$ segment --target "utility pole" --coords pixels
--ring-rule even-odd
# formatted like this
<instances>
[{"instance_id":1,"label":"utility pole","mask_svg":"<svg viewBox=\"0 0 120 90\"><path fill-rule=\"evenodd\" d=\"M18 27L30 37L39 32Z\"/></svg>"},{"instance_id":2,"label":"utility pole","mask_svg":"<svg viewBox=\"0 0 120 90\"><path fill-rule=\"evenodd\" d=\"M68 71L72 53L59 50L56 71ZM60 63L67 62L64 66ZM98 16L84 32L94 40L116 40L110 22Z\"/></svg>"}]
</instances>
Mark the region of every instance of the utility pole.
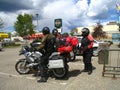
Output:
<instances>
[{"instance_id":1,"label":"utility pole","mask_svg":"<svg viewBox=\"0 0 120 90\"><path fill-rule=\"evenodd\" d=\"M37 13L36 15L37 19L37 28L39 32L38 22L38 18L39 14Z\"/></svg>"},{"instance_id":2,"label":"utility pole","mask_svg":"<svg viewBox=\"0 0 120 90\"><path fill-rule=\"evenodd\" d=\"M117 1L116 4L116 5L118 17L118 22L119 30L120 32L120 5Z\"/></svg>"}]
</instances>

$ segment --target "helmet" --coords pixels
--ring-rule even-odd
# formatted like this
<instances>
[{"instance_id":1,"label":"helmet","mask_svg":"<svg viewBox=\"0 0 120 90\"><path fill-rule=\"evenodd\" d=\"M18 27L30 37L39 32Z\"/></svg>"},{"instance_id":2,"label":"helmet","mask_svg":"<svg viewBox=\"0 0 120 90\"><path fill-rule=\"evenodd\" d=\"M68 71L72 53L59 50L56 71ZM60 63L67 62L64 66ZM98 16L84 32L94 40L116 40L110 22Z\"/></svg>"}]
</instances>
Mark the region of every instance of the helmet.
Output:
<instances>
[{"instance_id":1,"label":"helmet","mask_svg":"<svg viewBox=\"0 0 120 90\"><path fill-rule=\"evenodd\" d=\"M58 30L57 29L53 29L52 32L53 35L57 36L58 34Z\"/></svg>"},{"instance_id":2,"label":"helmet","mask_svg":"<svg viewBox=\"0 0 120 90\"><path fill-rule=\"evenodd\" d=\"M42 30L43 35L49 34L50 33L50 29L48 27L44 27Z\"/></svg>"},{"instance_id":3,"label":"helmet","mask_svg":"<svg viewBox=\"0 0 120 90\"><path fill-rule=\"evenodd\" d=\"M82 31L82 36L88 36L88 35L90 32L88 28L83 28Z\"/></svg>"}]
</instances>

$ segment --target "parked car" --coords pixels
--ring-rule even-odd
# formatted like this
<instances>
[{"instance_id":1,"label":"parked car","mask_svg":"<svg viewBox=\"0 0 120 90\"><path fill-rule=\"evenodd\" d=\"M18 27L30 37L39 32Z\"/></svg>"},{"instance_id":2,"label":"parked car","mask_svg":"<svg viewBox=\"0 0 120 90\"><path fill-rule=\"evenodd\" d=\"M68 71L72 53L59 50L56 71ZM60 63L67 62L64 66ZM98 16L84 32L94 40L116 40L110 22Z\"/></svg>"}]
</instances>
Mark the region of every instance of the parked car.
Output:
<instances>
[{"instance_id":1,"label":"parked car","mask_svg":"<svg viewBox=\"0 0 120 90\"><path fill-rule=\"evenodd\" d=\"M7 45L11 45L15 44L15 41L14 41L9 38L4 38L2 44L3 46Z\"/></svg>"},{"instance_id":2,"label":"parked car","mask_svg":"<svg viewBox=\"0 0 120 90\"><path fill-rule=\"evenodd\" d=\"M99 43L102 43L94 39L93 50L93 56L97 56L99 51L98 49L99 45ZM81 41L82 37L77 37L79 42L77 46L76 56L77 55L81 55L81 54L80 51L81 53L80 49L81 45Z\"/></svg>"},{"instance_id":3,"label":"parked car","mask_svg":"<svg viewBox=\"0 0 120 90\"><path fill-rule=\"evenodd\" d=\"M2 46L2 42L0 40L0 51L2 51L3 47Z\"/></svg>"}]
</instances>

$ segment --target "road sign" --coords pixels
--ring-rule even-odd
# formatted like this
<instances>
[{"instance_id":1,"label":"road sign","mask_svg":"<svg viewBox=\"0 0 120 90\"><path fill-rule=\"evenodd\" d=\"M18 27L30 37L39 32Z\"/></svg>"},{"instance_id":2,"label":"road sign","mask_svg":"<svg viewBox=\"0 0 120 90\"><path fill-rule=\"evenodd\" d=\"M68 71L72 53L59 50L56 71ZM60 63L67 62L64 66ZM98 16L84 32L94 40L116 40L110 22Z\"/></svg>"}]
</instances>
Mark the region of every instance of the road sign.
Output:
<instances>
[{"instance_id":1,"label":"road sign","mask_svg":"<svg viewBox=\"0 0 120 90\"><path fill-rule=\"evenodd\" d=\"M61 28L62 26L62 19L55 19L54 23L56 28Z\"/></svg>"}]
</instances>

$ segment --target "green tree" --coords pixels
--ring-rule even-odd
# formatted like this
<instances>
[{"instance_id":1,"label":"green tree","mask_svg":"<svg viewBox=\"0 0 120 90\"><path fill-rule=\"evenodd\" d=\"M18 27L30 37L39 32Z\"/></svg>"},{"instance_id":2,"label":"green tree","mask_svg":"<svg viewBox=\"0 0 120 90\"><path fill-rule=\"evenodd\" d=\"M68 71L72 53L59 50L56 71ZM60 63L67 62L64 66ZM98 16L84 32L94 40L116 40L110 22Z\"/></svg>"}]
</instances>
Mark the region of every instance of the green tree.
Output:
<instances>
[{"instance_id":1,"label":"green tree","mask_svg":"<svg viewBox=\"0 0 120 90\"><path fill-rule=\"evenodd\" d=\"M34 30L35 27L32 23L32 19L33 19L32 15L27 14L21 15L22 14L18 15L17 20L14 24L15 31L21 36L30 35L34 33L35 33Z\"/></svg>"},{"instance_id":2,"label":"green tree","mask_svg":"<svg viewBox=\"0 0 120 90\"><path fill-rule=\"evenodd\" d=\"M106 32L103 31L103 27L100 23L96 23L98 24L94 27L92 35L93 37L100 40L100 38L105 38L106 36Z\"/></svg>"},{"instance_id":3,"label":"green tree","mask_svg":"<svg viewBox=\"0 0 120 90\"><path fill-rule=\"evenodd\" d=\"M68 32L65 32L61 35L64 37L65 37L69 36Z\"/></svg>"},{"instance_id":4,"label":"green tree","mask_svg":"<svg viewBox=\"0 0 120 90\"><path fill-rule=\"evenodd\" d=\"M0 17L0 28L1 30L4 26L4 23L2 19Z\"/></svg>"},{"instance_id":5,"label":"green tree","mask_svg":"<svg viewBox=\"0 0 120 90\"><path fill-rule=\"evenodd\" d=\"M75 32L75 30L71 30L70 33L71 36L73 36Z\"/></svg>"}]
</instances>

